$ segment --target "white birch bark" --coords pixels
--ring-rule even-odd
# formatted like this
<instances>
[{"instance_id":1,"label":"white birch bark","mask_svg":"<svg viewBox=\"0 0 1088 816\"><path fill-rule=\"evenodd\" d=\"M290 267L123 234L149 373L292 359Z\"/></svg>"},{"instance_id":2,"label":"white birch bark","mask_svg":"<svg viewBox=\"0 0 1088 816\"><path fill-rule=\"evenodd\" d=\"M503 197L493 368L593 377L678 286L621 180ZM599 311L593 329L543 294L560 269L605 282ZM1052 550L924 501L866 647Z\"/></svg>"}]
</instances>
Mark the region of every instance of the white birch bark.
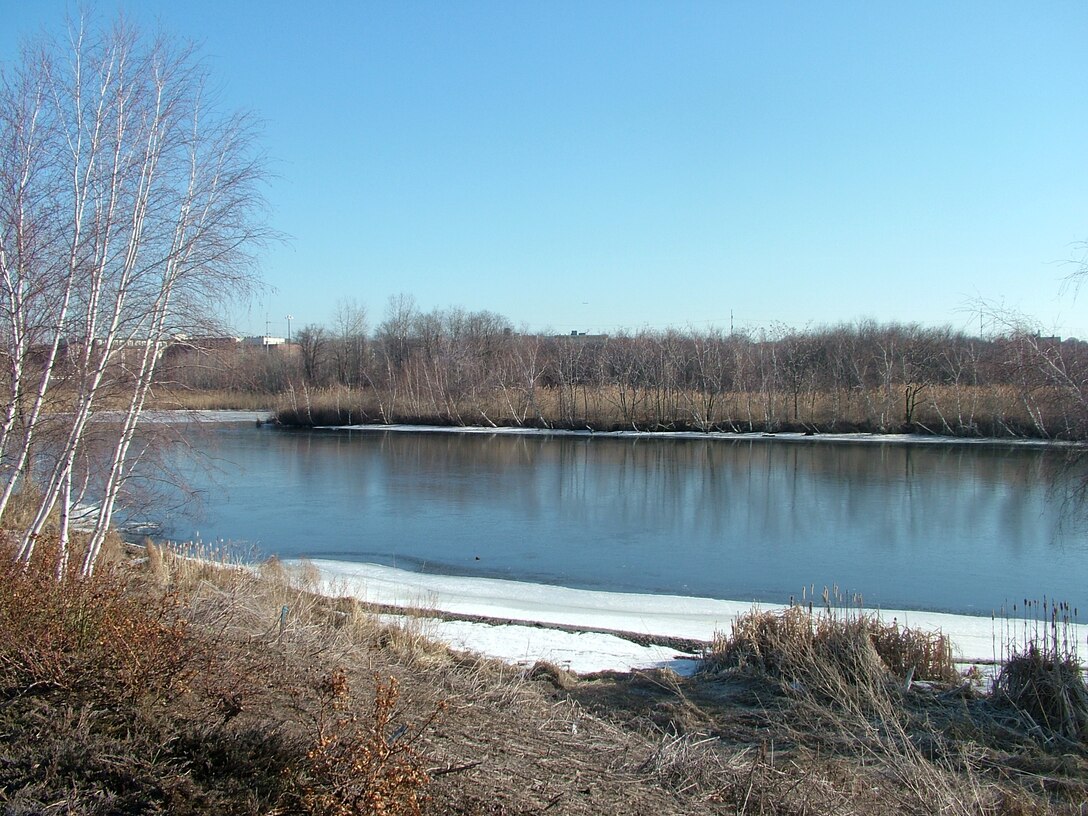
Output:
<instances>
[{"instance_id":1,"label":"white birch bark","mask_svg":"<svg viewBox=\"0 0 1088 816\"><path fill-rule=\"evenodd\" d=\"M45 440L40 438L44 421L62 426L60 437L50 439L45 468L35 468L35 484L41 496L34 519L24 532L17 557L27 561L59 506L58 577L67 569L76 467L82 468L80 497L94 484L99 514L81 563L83 574L92 572L127 475L139 421L152 389L156 366L173 330L206 318L224 299L253 284L253 248L269 235L260 216L263 163L253 149L253 130L244 116L223 117L204 107L203 76L188 51L161 39L149 42L121 23L100 37L88 38L80 26L63 45L44 49L41 63L24 63L19 78L35 80L21 89L9 82L0 91L0 150L26 161L5 161L0 194L0 330L8 357L8 402L0 407L0 516L21 483L26 465ZM11 248L27 231L22 218L37 218L58 236L36 255ZM5 123L40 123L27 109L50 125L36 141ZM38 178L26 168L45 167L44 179L67 182L45 193L35 187ZM90 429L107 452L93 464L84 464L99 448L89 446ZM113 423L97 422L100 407L111 408L122 406ZM50 208L34 210L35 200L49 201ZM38 96L28 99L25 87L38 88ZM40 326L36 336L31 330L36 315Z\"/></svg>"}]
</instances>

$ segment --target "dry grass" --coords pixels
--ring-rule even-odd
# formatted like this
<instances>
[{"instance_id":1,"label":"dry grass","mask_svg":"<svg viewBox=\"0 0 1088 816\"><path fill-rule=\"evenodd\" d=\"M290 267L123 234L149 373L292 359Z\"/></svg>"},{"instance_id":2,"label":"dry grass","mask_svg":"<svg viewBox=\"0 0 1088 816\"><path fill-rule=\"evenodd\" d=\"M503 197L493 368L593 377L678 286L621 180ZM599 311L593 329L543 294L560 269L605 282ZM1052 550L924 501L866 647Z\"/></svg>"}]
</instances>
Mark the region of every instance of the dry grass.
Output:
<instances>
[{"instance_id":1,"label":"dry grass","mask_svg":"<svg viewBox=\"0 0 1088 816\"><path fill-rule=\"evenodd\" d=\"M678 735L666 733L642 768L704 811L750 816L801 816L805 814L835 814L843 816L877 813L927 813L912 796L904 797L900 788L891 786L878 774L851 764L821 758L796 751L781 755L767 742L730 752L721 751L716 739L706 735Z\"/></svg>"},{"instance_id":2,"label":"dry grass","mask_svg":"<svg viewBox=\"0 0 1088 816\"><path fill-rule=\"evenodd\" d=\"M504 391L483 389L468 396L393 393L374 389L355 389L339 386L293 390L277 395L272 403L276 417L285 425L333 425L378 423L585 428L597 430L785 431L894 433L904 431L977 437L1043 436L1017 392L1007 387L932 386L925 389L925 401L918 404L909 425L905 421L900 390L868 389L806 395L796 419L793 414L791 397L783 393L727 392L715 395L713 410L708 415L702 407L703 395L687 392L672 392L662 400L651 390L622 396L614 387L598 387L578 395L576 407L569 404L557 388L540 388L535 391L531 409ZM1046 434L1062 436L1067 430L1064 426L1046 429ZM1057 395L1045 393L1035 395L1041 400L1053 402Z\"/></svg>"},{"instance_id":3,"label":"dry grass","mask_svg":"<svg viewBox=\"0 0 1088 816\"><path fill-rule=\"evenodd\" d=\"M952 657L950 640L942 634L911 629L882 622L874 616L863 614L836 615L829 612L815 614L800 606L794 606L781 613L754 612L741 616L734 622L730 636L718 634L711 646L704 670L711 672L725 668L754 666L763 672L782 678L788 683L798 683L820 688L831 675L852 686L873 686L894 678L900 681L919 680L954 682L959 678ZM835 681L829 690L837 693L839 682Z\"/></svg>"},{"instance_id":4,"label":"dry grass","mask_svg":"<svg viewBox=\"0 0 1088 816\"><path fill-rule=\"evenodd\" d=\"M666 671L588 680L541 665L528 671L438 647L413 623L389 627L354 600L321 598L315 569L272 561L250 568L206 549L200 561L150 544L136 572L123 563L95 578L98 594L50 585L47 573L7 573L0 634L0 671L6 696L0 704L0 809L13 813L42 812L52 805L64 812L514 814L639 813L670 816L693 812L744 814L982 813L1000 815L1077 812L1069 803L1086 790L1074 780L1084 764L1057 758L1013 765L940 727L936 697L910 697L875 649L872 623L823 628L792 613L779 619L757 616L738 627L734 655L744 654L748 671L725 670L688 680ZM656 712L686 718L685 730L653 725L644 713L625 721L623 707L656 698ZM596 684L612 684L624 703L592 710L581 702ZM932 646L912 651L901 632L889 654L937 654ZM27 611L29 596L45 595L50 614Z\"/></svg>"},{"instance_id":5,"label":"dry grass","mask_svg":"<svg viewBox=\"0 0 1088 816\"><path fill-rule=\"evenodd\" d=\"M1025 731L1014 731L996 714L997 699L972 700L968 688L957 684L946 641L939 636L890 627L863 615L837 615L794 607L782 613L752 613L739 619L731 635L717 640L705 667L707 679L739 673L766 678L777 686L782 697L774 728L779 740L819 751L819 755L840 756L862 763L846 776L869 791L878 791L881 812L977 814L1076 813L1087 791L1080 776L1084 762L1073 762L1070 771L1054 772L1055 767L1039 759L1037 776L1027 776L1007 751L1023 751ZM1050 722L1078 720L1070 711L1084 688L1083 679L1071 686L1065 673L1044 662L1013 670L1030 673L1036 684L1019 683L1037 691L1040 673L1063 677L1063 696L1051 694ZM911 694L909 680L929 677L945 683L945 693L926 688ZM817 763L806 770L816 780L840 779ZM866 798L855 789L840 812L857 812L853 806Z\"/></svg>"},{"instance_id":6,"label":"dry grass","mask_svg":"<svg viewBox=\"0 0 1088 816\"><path fill-rule=\"evenodd\" d=\"M1040 603L1036 600L1024 600L1023 612L1030 617L1022 622L1026 639L1024 646L1008 654L994 684L995 696L1011 704L1028 726L1029 730L1045 742L1055 741L1076 746L1088 746L1088 689L1081 664L1075 632L1072 626L1076 612L1069 604L1044 600Z\"/></svg>"},{"instance_id":7,"label":"dry grass","mask_svg":"<svg viewBox=\"0 0 1088 816\"><path fill-rule=\"evenodd\" d=\"M1012 656L1003 666L995 682L996 691L1006 699L1044 735L1044 740L1056 735L1072 743L1088 743L1088 690L1079 661L1073 656L1031 643L1023 651Z\"/></svg>"},{"instance_id":8,"label":"dry grass","mask_svg":"<svg viewBox=\"0 0 1088 816\"><path fill-rule=\"evenodd\" d=\"M942 633L910 628L893 623L889 624L870 619L868 636L875 650L889 671L898 678L952 683L961 679L954 663L950 638Z\"/></svg>"},{"instance_id":9,"label":"dry grass","mask_svg":"<svg viewBox=\"0 0 1088 816\"><path fill-rule=\"evenodd\" d=\"M154 410L235 410L258 411L268 410L273 401L273 397L266 393L254 390L224 389L199 390L193 389L159 387L156 391L148 407Z\"/></svg>"},{"instance_id":10,"label":"dry grass","mask_svg":"<svg viewBox=\"0 0 1088 816\"><path fill-rule=\"evenodd\" d=\"M340 659L361 648L383 650L416 668L448 660L448 650L428 636L418 616L428 611L418 609L414 615L380 616L353 597L328 598L324 593L329 589L321 586L319 570L306 560L288 565L274 557L253 566L228 547L197 544L181 548L160 546L149 541L144 545L148 554L148 571L160 586L173 587L186 596L193 618L202 626L241 636L255 632L279 644L288 643Z\"/></svg>"}]
</instances>

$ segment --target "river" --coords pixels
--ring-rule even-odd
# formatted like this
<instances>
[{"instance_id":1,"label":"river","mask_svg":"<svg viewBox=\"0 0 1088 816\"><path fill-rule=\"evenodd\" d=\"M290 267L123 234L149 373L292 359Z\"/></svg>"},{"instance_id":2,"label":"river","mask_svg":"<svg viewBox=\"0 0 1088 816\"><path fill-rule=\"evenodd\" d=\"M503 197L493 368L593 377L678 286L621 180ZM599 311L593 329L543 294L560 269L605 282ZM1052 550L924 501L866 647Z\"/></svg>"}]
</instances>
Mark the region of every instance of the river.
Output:
<instances>
[{"instance_id":1,"label":"river","mask_svg":"<svg viewBox=\"0 0 1088 816\"><path fill-rule=\"evenodd\" d=\"M379 429L289 431L236 424L185 432L193 452L176 454L170 467L183 474L200 502L158 520L172 540L230 541L241 553L376 563L432 573L505 578L579 588L781 603L836 585L845 598L861 595L866 606L984 614L1027 598L1049 597L1088 609L1088 538L1078 516L1062 500L1074 481L1063 452L1028 445L908 444L688 437L680 438L446 433Z\"/></svg>"}]
</instances>

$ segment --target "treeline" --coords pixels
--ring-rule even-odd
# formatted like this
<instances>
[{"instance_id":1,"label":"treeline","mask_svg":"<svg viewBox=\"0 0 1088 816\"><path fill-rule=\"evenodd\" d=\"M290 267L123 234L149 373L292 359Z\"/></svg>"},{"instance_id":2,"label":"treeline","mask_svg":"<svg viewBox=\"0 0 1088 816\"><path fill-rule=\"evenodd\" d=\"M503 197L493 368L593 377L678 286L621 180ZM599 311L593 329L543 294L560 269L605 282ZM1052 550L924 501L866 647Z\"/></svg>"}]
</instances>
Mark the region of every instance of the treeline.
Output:
<instances>
[{"instance_id":1,"label":"treeline","mask_svg":"<svg viewBox=\"0 0 1088 816\"><path fill-rule=\"evenodd\" d=\"M607 335L554 336L516 331L508 319L493 313L455 309L422 313L400 298L371 333L360 309L330 327L306 326L290 346L277 348L203 347L197 344L167 356L161 381L199 390L253 391L276 396L279 421L292 425L382 422L643 430L870 432L912 431L947 435L1088 439L1088 344L1015 330L982 339L944 328L866 322L807 330L743 332L665 330Z\"/></svg>"}]
</instances>

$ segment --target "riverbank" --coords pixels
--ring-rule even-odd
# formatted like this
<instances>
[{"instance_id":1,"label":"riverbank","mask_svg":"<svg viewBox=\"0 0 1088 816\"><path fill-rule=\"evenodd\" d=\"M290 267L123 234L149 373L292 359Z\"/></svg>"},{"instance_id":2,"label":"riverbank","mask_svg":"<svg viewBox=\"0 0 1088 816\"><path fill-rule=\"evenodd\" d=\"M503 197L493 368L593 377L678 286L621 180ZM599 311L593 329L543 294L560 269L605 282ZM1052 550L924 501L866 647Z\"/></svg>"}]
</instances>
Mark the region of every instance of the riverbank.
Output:
<instances>
[{"instance_id":1,"label":"riverbank","mask_svg":"<svg viewBox=\"0 0 1088 816\"><path fill-rule=\"evenodd\" d=\"M422 574L380 565L316 560L308 562L317 572L319 592L332 597L349 597L388 609L409 609L421 632L450 646L525 666L542 659L578 672L667 668L686 676L695 672L701 652L720 634L728 634L737 619L755 609L780 613L788 606L701 598L592 591L498 579ZM1041 623L1028 617L999 614L985 617L921 611L838 608L839 615L871 615L881 621L914 630L943 633L951 642L955 661L965 670L976 667L986 676L1010 654L1025 651L1030 641L1039 637ZM1063 631L1072 643L1088 644L1088 625L1071 621Z\"/></svg>"},{"instance_id":2,"label":"riverbank","mask_svg":"<svg viewBox=\"0 0 1088 816\"><path fill-rule=\"evenodd\" d=\"M410 423L318 424L281 421L274 409L222 408L147 409L141 416L141 421L151 423L246 423L279 427L285 429L335 430L363 432L396 432L531 436L549 436L583 438L659 439L711 439L729 441L808 443L823 442L859 444L1005 446L1079 451L1088 448L1088 442L1023 436L982 437L934 434L920 430L913 432L843 432L803 430L797 431L780 430L776 431L633 429L598 430L583 428L536 427L520 425L473 425ZM99 417L108 419L109 411Z\"/></svg>"},{"instance_id":3,"label":"riverbank","mask_svg":"<svg viewBox=\"0 0 1088 816\"><path fill-rule=\"evenodd\" d=\"M890 675L838 675L835 695L826 694L834 660L803 681L754 662L688 677L664 667L580 675L555 662L515 667L435 644L415 617L375 615L354 598L325 598L317 592L344 588L345 573L272 561L254 568L198 561L152 546L99 571L91 583L57 583L48 559L3 571L0 619L0 680L5 693L0 718L7 746L0 768L0 807L18 814L60 807L69 813L129 812L341 814L371 812L468 816L631 814L843 814L956 812L1016 816L1026 813L1075 814L1088 792L1088 751L1025 722L997 698L980 696L969 686L906 682ZM435 599L426 583L388 593L398 575L366 572L366 600ZM563 605L586 618L586 596L567 596ZM480 586L460 588L479 611ZM90 625L97 638L79 638Z\"/></svg>"}]
</instances>

